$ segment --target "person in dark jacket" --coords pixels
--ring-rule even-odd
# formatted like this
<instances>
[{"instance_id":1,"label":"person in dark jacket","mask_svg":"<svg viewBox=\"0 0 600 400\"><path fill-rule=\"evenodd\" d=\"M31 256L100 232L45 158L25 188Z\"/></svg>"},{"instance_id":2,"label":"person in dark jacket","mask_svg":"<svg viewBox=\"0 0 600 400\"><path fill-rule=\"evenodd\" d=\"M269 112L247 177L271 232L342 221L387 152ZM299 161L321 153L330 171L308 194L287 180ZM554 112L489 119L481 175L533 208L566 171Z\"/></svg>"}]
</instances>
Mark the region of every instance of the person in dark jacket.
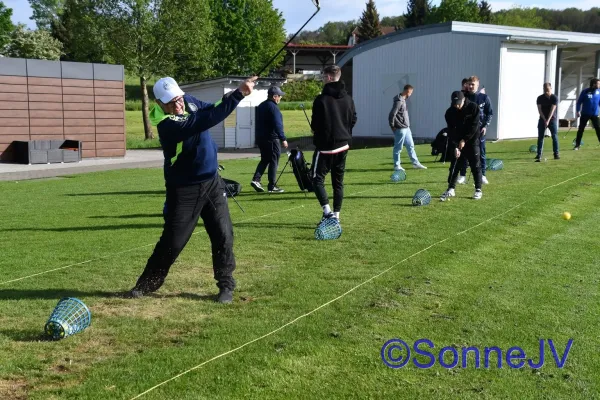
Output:
<instances>
[{"instance_id":1,"label":"person in dark jacket","mask_svg":"<svg viewBox=\"0 0 600 400\"><path fill-rule=\"evenodd\" d=\"M558 99L552 92L552 85L549 81L543 84L544 94L538 96L536 102L539 114L538 129L537 153L535 158L535 162L540 162L541 160L544 141L544 137L546 129L549 130L552 138L554 159L560 159L559 153L558 130L557 113Z\"/></svg>"},{"instance_id":2,"label":"person in dark jacket","mask_svg":"<svg viewBox=\"0 0 600 400\"><path fill-rule=\"evenodd\" d=\"M340 81L341 69L334 65L324 68L323 80L325 84L322 92L313 102L311 127L314 135L313 140L315 147L311 169L311 173L316 196L323 210L323 219L330 218L339 218L343 200L343 183L346 159L352 135L352 130L357 120L354 102L345 89L345 83ZM324 180L330 170L333 189L333 213L330 207L328 198L324 185Z\"/></svg>"},{"instance_id":3,"label":"person in dark jacket","mask_svg":"<svg viewBox=\"0 0 600 400\"><path fill-rule=\"evenodd\" d=\"M462 165L463 160L467 160L470 165L475 182L475 188L474 199L481 199L482 195L482 178L479 139L480 131L479 126L480 112L477 104L467 99L462 91L454 91L451 96L451 107L446 111L445 116L446 121L451 143L454 149L453 154L453 158L450 165L448 180L448 189L441 195L440 200L444 201L451 197L455 197L455 188L456 182L459 172L455 167Z\"/></svg>"},{"instance_id":4,"label":"person in dark jacket","mask_svg":"<svg viewBox=\"0 0 600 400\"><path fill-rule=\"evenodd\" d=\"M574 150L579 150L580 148L583 133L588 122L591 121L600 142L600 80L595 78L590 81L589 88L582 91L577 101L577 117L581 117L579 124Z\"/></svg>"},{"instance_id":5,"label":"person in dark jacket","mask_svg":"<svg viewBox=\"0 0 600 400\"><path fill-rule=\"evenodd\" d=\"M232 275L236 265L233 250L233 230L227 202L225 184L218 174L217 147L208 130L223 121L237 106L241 100L252 92L257 76L243 82L238 89L228 93L215 104L205 103L183 92L172 77L158 79L154 87L156 103L150 114L151 120L157 129L164 156L164 174L166 190L166 214L163 232L144 270L133 289L128 293L128 297L137 298L156 291L161 287L171 267L189 240L201 216L211 242L214 277L220 290L216 301L222 303L231 303L236 283Z\"/></svg>"},{"instance_id":6,"label":"person in dark jacket","mask_svg":"<svg viewBox=\"0 0 600 400\"><path fill-rule=\"evenodd\" d=\"M479 144L480 150L482 177L482 181L485 185L489 183L486 177L486 133L493 116L493 109L489 97L479 89L480 82L478 76L471 76L468 83L469 89L465 94L465 96L469 101L474 102L478 105L480 112L480 140ZM462 184L466 183L466 177L467 161L465 158L460 168L460 176L457 183Z\"/></svg>"},{"instance_id":7,"label":"person in dark jacket","mask_svg":"<svg viewBox=\"0 0 600 400\"><path fill-rule=\"evenodd\" d=\"M288 147L287 139L284 133L283 118L278 106L284 93L280 88L275 86L268 89L268 99L259 105L256 109L256 130L257 140L261 154L261 159L257 167L251 183L251 186L258 192L265 192L260 181L268 165L268 189L269 193L282 193L284 190L275 186L276 176L281 150L280 141L284 148Z\"/></svg>"}]
</instances>

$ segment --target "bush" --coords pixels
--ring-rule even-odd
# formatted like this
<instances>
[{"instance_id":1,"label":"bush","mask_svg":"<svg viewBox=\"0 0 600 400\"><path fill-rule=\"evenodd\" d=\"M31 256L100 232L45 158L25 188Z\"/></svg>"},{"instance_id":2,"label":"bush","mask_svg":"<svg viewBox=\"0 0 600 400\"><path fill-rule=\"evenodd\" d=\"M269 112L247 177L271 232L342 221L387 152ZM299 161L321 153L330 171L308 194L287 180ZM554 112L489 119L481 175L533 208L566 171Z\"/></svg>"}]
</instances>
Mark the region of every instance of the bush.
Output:
<instances>
[{"instance_id":1,"label":"bush","mask_svg":"<svg viewBox=\"0 0 600 400\"><path fill-rule=\"evenodd\" d=\"M287 94L282 98L282 102L301 102L307 99L313 99L318 96L321 92L323 86L321 81L313 80L306 80L304 81L294 81L283 85L282 90Z\"/></svg>"},{"instance_id":2,"label":"bush","mask_svg":"<svg viewBox=\"0 0 600 400\"><path fill-rule=\"evenodd\" d=\"M125 110L128 111L141 111L142 109L142 104L141 100L126 100L125 105Z\"/></svg>"},{"instance_id":3,"label":"bush","mask_svg":"<svg viewBox=\"0 0 600 400\"><path fill-rule=\"evenodd\" d=\"M313 100L309 100L304 102L299 101L295 102L280 102L279 105L279 109L282 110L301 110L300 104L304 104L304 108L307 110L312 110L312 108Z\"/></svg>"}]
</instances>

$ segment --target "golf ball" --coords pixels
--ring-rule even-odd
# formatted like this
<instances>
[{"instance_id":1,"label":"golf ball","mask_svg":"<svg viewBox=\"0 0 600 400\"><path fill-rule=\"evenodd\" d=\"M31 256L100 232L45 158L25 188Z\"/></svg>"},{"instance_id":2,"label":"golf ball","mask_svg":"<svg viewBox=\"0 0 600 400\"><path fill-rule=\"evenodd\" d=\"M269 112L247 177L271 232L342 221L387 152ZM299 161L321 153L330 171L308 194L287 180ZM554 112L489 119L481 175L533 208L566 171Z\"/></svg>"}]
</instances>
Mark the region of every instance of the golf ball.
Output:
<instances>
[{"instance_id":1,"label":"golf ball","mask_svg":"<svg viewBox=\"0 0 600 400\"><path fill-rule=\"evenodd\" d=\"M567 220L567 221L571 219L571 214L568 212L564 212L562 218L563 216L563 219Z\"/></svg>"}]
</instances>

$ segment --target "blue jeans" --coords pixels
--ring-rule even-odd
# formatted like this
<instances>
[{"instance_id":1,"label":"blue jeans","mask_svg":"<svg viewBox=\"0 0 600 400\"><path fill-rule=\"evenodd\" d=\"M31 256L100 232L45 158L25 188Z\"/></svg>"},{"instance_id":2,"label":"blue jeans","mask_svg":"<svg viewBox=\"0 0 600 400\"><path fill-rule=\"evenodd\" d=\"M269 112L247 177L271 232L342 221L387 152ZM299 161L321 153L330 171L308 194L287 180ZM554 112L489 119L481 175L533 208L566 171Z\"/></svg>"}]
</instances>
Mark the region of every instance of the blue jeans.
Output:
<instances>
[{"instance_id":1,"label":"blue jeans","mask_svg":"<svg viewBox=\"0 0 600 400\"><path fill-rule=\"evenodd\" d=\"M544 136L546 128L544 121L539 118L538 127L537 157L541 159L544 141ZM551 134L553 146L553 152L555 156L559 151L558 136L557 132L558 128L556 119L549 122L548 128Z\"/></svg>"},{"instance_id":2,"label":"blue jeans","mask_svg":"<svg viewBox=\"0 0 600 400\"><path fill-rule=\"evenodd\" d=\"M400 159L400 155L403 146L406 147L410 159L413 164L419 163L415 150L412 135L410 128L401 128L393 131L395 138L393 150L393 157L394 167L400 167L401 164Z\"/></svg>"},{"instance_id":3,"label":"blue jeans","mask_svg":"<svg viewBox=\"0 0 600 400\"><path fill-rule=\"evenodd\" d=\"M479 145L480 159L482 176L486 176L486 135L481 135L479 141ZM467 166L467 158L464 158L464 162L463 160L460 171L460 176L466 176Z\"/></svg>"}]
</instances>

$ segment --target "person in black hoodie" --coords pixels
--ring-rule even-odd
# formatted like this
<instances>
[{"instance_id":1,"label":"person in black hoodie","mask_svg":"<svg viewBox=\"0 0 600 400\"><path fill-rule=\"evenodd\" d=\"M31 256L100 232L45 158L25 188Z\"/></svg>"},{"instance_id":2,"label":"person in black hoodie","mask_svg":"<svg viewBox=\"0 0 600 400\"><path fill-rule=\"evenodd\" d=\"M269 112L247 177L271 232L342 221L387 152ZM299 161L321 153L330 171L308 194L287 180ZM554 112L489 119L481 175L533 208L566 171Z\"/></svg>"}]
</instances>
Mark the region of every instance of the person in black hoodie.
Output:
<instances>
[{"instance_id":1,"label":"person in black hoodie","mask_svg":"<svg viewBox=\"0 0 600 400\"><path fill-rule=\"evenodd\" d=\"M480 124L480 111L477 103L469 101L464 95L463 91L454 91L451 96L451 107L445 112L445 117L452 146L454 147L453 156L449 169L448 184L448 189L441 195L440 200L444 201L451 197L455 197L455 184L460 170L455 167L462 165L463 162L468 161L475 181L475 188L474 199L481 199L482 195L482 177L480 151L479 141L480 135L479 122Z\"/></svg>"},{"instance_id":2,"label":"person in black hoodie","mask_svg":"<svg viewBox=\"0 0 600 400\"><path fill-rule=\"evenodd\" d=\"M214 277L220 290L217 299L218 303L231 303L236 283L232 275L236 265L233 250L233 229L228 207L225 184L218 174L217 147L208 130L226 119L236 108L241 100L252 93L257 77L253 77L245 81L235 90L228 93L220 100L213 104L203 102L183 92L172 77L158 79L153 90L157 102L150 114L152 124L156 126L164 157L164 174L166 190L165 220L162 234L134 287L127 293L125 297L138 298L158 290L163 284L171 267L187 244L201 217L211 242Z\"/></svg>"},{"instance_id":3,"label":"person in black hoodie","mask_svg":"<svg viewBox=\"0 0 600 400\"><path fill-rule=\"evenodd\" d=\"M352 134L352 130L357 120L354 102L345 89L345 83L340 81L341 69L334 65L324 68L323 80L325 84L322 92L314 101L312 109L312 117L311 126L314 136L313 141L316 148L313 155L313 160L311 168L311 175L316 196L323 210L323 219L332 218L339 218L343 200L343 183L346 159ZM324 185L324 179L330 171L334 195L333 206L333 213L329 205L329 200Z\"/></svg>"}]
</instances>

